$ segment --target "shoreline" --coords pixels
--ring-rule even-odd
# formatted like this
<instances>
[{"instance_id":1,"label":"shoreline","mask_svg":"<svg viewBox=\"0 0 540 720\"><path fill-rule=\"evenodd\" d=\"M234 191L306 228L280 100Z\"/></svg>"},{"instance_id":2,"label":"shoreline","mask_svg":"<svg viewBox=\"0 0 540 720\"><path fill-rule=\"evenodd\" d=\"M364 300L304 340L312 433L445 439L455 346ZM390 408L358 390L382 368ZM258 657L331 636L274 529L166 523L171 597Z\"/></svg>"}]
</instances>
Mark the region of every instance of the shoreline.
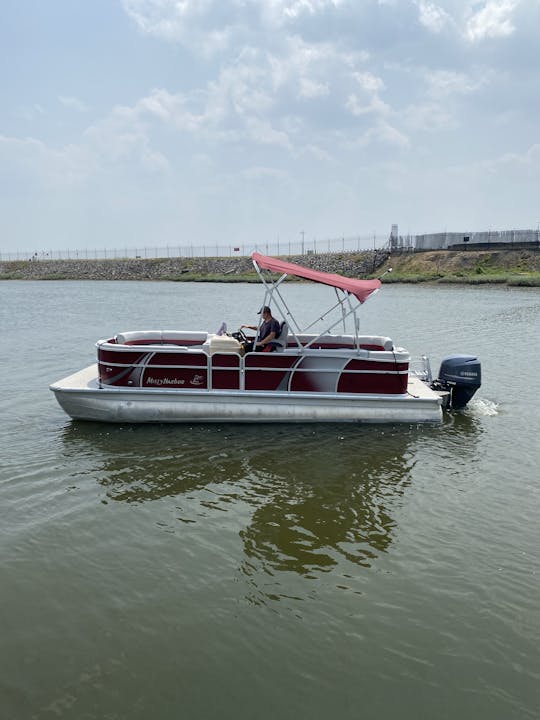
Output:
<instances>
[{"instance_id":1,"label":"shoreline","mask_svg":"<svg viewBox=\"0 0 540 720\"><path fill-rule=\"evenodd\" d=\"M387 250L366 251L353 253L334 253L285 257L289 261L322 271L363 278L378 277L392 266L393 272L385 275L383 283L483 285L501 284L509 286L540 287L540 252L535 249L499 249L471 251L438 251L392 254ZM90 259L15 261L0 262L0 280L133 280L187 282L258 283L259 279L248 256L219 258Z\"/></svg>"}]
</instances>

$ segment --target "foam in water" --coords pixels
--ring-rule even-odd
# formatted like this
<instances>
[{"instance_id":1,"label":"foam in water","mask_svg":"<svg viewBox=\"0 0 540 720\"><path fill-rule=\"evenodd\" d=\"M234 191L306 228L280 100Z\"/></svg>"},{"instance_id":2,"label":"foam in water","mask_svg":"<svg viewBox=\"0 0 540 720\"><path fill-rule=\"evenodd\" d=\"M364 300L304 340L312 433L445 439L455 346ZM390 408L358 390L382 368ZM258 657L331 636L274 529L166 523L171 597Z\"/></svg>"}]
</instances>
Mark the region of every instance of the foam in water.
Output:
<instances>
[{"instance_id":1,"label":"foam in water","mask_svg":"<svg viewBox=\"0 0 540 720\"><path fill-rule=\"evenodd\" d=\"M483 398L473 398L467 406L468 413L476 417L481 417L494 416L499 414L499 406L496 402Z\"/></svg>"}]
</instances>

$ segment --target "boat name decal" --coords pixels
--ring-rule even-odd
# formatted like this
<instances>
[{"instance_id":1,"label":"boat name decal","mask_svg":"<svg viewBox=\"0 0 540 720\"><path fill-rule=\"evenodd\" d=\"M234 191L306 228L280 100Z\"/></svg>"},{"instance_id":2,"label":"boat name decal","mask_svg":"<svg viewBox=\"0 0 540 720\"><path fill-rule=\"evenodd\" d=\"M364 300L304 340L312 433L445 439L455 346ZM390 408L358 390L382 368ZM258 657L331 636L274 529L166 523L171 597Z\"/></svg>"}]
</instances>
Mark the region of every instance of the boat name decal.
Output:
<instances>
[{"instance_id":1,"label":"boat name decal","mask_svg":"<svg viewBox=\"0 0 540 720\"><path fill-rule=\"evenodd\" d=\"M195 375L191 381L190 382L191 385L201 386L204 382L204 377L201 375Z\"/></svg>"},{"instance_id":2,"label":"boat name decal","mask_svg":"<svg viewBox=\"0 0 540 720\"><path fill-rule=\"evenodd\" d=\"M171 385L182 385L186 382L184 379L174 378L158 378L148 377L146 382L150 385L162 386Z\"/></svg>"}]
</instances>

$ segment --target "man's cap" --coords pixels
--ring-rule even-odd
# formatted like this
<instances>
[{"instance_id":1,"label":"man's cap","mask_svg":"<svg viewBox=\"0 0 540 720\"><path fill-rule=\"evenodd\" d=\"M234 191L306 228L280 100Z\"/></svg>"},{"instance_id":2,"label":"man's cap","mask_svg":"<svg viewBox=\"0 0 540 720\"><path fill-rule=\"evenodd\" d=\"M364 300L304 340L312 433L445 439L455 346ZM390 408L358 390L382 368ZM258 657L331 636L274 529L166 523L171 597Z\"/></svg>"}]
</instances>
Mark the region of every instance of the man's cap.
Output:
<instances>
[{"instance_id":1,"label":"man's cap","mask_svg":"<svg viewBox=\"0 0 540 720\"><path fill-rule=\"evenodd\" d=\"M257 314L270 313L271 315L271 310L269 306L263 306L258 312Z\"/></svg>"}]
</instances>

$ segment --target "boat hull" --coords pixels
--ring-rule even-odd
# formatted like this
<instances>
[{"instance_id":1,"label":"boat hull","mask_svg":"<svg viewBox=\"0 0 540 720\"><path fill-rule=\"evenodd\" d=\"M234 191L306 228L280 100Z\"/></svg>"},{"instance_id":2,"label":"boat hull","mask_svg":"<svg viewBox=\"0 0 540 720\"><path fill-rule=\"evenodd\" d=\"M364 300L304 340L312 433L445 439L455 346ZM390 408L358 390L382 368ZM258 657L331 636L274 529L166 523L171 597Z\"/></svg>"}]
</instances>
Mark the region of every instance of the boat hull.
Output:
<instances>
[{"instance_id":1,"label":"boat hull","mask_svg":"<svg viewBox=\"0 0 540 720\"><path fill-rule=\"evenodd\" d=\"M296 392L274 392L239 390L183 390L156 388L99 386L97 365L92 365L50 386L63 410L73 419L117 423L198 423L257 422L266 423L353 422L376 423L439 423L442 419L441 396L415 377L410 375L407 392L399 395Z\"/></svg>"}]
</instances>

